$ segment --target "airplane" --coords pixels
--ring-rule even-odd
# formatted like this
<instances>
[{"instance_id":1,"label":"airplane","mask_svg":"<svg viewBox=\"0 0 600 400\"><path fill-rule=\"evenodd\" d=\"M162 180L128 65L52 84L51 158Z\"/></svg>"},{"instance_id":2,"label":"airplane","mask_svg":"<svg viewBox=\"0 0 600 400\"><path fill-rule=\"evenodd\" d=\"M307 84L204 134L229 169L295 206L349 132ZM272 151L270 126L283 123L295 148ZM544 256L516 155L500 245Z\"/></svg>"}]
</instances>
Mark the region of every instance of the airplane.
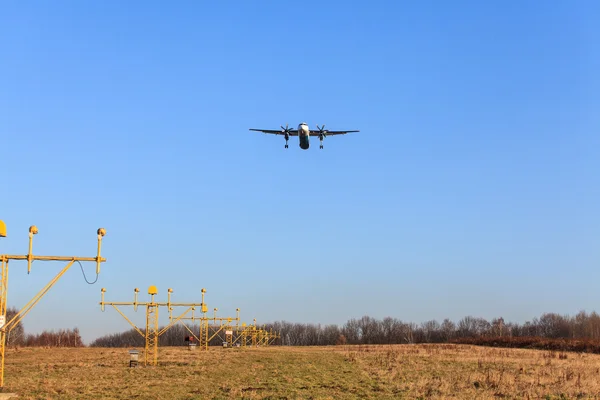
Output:
<instances>
[{"instance_id":1,"label":"airplane","mask_svg":"<svg viewBox=\"0 0 600 400\"><path fill-rule=\"evenodd\" d=\"M289 129L287 123L285 129L282 125L280 130L274 130L250 129L250 131L256 131L268 134L284 135L285 141L286 141L285 148L288 148L288 141L290 136L299 136L299 147L304 150L309 149L309 137L312 135L318 135L320 142L320 149L323 149L323 140L326 136L344 134L354 132L359 132L358 130L342 131L330 131L324 129L325 125L321 126L317 125L317 130L310 130L306 122L302 122L298 125L298 129Z\"/></svg>"}]
</instances>

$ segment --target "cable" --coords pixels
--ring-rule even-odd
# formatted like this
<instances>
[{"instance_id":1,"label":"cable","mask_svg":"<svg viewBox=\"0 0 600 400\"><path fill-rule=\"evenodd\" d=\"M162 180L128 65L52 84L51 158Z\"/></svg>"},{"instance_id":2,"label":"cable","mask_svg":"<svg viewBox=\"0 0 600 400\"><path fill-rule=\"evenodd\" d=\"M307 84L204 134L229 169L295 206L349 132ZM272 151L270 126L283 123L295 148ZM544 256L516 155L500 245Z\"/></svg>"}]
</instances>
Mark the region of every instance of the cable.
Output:
<instances>
[{"instance_id":1,"label":"cable","mask_svg":"<svg viewBox=\"0 0 600 400\"><path fill-rule=\"evenodd\" d=\"M90 282L88 281L86 276L82 265L80 261L77 260L78 264L79 263L84 279L86 282L87 283L91 285L92 284L96 283L98 279L99 274L97 272L96 277L96 279L92 282Z\"/></svg>"}]
</instances>

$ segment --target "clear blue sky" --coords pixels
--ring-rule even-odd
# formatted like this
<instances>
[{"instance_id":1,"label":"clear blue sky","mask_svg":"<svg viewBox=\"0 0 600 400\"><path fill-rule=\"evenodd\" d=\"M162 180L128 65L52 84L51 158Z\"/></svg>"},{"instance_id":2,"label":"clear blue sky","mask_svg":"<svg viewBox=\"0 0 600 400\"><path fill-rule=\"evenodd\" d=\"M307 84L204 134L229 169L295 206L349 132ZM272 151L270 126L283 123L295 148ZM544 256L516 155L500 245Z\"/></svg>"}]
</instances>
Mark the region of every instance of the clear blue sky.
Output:
<instances>
[{"instance_id":1,"label":"clear blue sky","mask_svg":"<svg viewBox=\"0 0 600 400\"><path fill-rule=\"evenodd\" d=\"M107 300L132 301L134 287L158 286L164 300L168 286L174 289L173 301L200 301L200 288L207 288L207 304L231 315L240 306L243 320L338 323L367 314L381 319L387 315L415 322L471 315L522 322L546 312L600 311L600 131L600 6L595 1L427 2L237 2L226 5L210 2L3 2L0 12L0 103L1 175L0 217L8 224L9 238L0 239L0 252L26 254L28 225L40 227L33 246L35 254L95 255L95 229L105 226L104 254L108 259L95 285L86 285L76 265L23 322L29 332L78 326L86 340L129 327L114 310L99 311L100 287L107 287ZM22 307L59 269L61 264L37 262L28 276L25 263L10 263L9 306ZM358 129L362 132L327 138L322 151L314 139L309 151L301 151L295 137L285 151L283 137L250 132L249 128L276 129L286 122L295 127L300 121L333 129ZM135 321L143 325L143 311L137 311ZM93 265L87 264L88 278L94 278Z\"/></svg>"}]
</instances>

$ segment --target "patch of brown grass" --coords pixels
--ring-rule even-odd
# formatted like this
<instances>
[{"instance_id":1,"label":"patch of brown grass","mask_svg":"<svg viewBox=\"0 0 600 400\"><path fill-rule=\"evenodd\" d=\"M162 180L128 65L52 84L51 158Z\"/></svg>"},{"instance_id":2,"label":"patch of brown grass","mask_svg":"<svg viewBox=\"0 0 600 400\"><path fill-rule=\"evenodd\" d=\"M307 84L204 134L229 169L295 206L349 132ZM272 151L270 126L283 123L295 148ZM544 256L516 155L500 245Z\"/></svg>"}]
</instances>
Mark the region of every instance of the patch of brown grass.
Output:
<instances>
[{"instance_id":1,"label":"patch of brown grass","mask_svg":"<svg viewBox=\"0 0 600 400\"><path fill-rule=\"evenodd\" d=\"M160 348L158 367L128 368L128 349L79 348L71 349L53 349L27 348L7 351L5 382L6 391L15 392L23 399L87 399L92 398L115 399L302 399L459 398L463 399L512 398L596 398L600 396L600 356L591 354L451 345L394 345L310 347L277 347L234 349L212 348L207 352L168 347Z\"/></svg>"},{"instance_id":2,"label":"patch of brown grass","mask_svg":"<svg viewBox=\"0 0 600 400\"><path fill-rule=\"evenodd\" d=\"M423 345L363 346L346 348L346 352L375 380L392 392L411 398L515 398L524 399L557 398L598 398L600 394L600 356L591 354L515 349L499 349L462 345Z\"/></svg>"}]
</instances>

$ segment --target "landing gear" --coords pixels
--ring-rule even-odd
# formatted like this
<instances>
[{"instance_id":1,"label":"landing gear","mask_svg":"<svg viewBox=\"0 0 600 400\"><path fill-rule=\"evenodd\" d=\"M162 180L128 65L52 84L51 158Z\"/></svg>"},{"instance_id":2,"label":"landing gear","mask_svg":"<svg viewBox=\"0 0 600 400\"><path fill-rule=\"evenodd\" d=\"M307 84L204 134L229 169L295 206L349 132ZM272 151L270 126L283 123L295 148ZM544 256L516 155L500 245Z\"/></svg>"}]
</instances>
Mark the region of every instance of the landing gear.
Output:
<instances>
[{"instance_id":1,"label":"landing gear","mask_svg":"<svg viewBox=\"0 0 600 400\"><path fill-rule=\"evenodd\" d=\"M288 146L289 134L286 132L284 137L286 142L285 147L287 150Z\"/></svg>"},{"instance_id":2,"label":"landing gear","mask_svg":"<svg viewBox=\"0 0 600 400\"><path fill-rule=\"evenodd\" d=\"M320 142L320 149L323 149L323 140L321 137Z\"/></svg>"},{"instance_id":3,"label":"landing gear","mask_svg":"<svg viewBox=\"0 0 600 400\"><path fill-rule=\"evenodd\" d=\"M286 150L288 148L288 144L286 142L285 146Z\"/></svg>"}]
</instances>

